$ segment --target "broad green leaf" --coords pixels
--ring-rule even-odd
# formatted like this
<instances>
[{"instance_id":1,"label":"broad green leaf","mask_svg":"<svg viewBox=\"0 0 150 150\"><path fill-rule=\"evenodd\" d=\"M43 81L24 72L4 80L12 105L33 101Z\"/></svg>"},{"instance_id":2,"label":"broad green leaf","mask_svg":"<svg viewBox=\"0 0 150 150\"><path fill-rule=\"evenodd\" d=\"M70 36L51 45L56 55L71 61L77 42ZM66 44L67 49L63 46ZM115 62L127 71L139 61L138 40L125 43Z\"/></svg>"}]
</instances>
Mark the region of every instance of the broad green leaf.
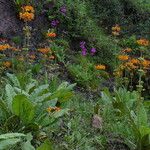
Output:
<instances>
[{"instance_id":1,"label":"broad green leaf","mask_svg":"<svg viewBox=\"0 0 150 150\"><path fill-rule=\"evenodd\" d=\"M34 90L31 94L30 97L33 101L36 97L41 95L43 91L47 90L49 86L48 84L44 84L46 85L42 85L38 87L35 89Z\"/></svg>"},{"instance_id":2,"label":"broad green leaf","mask_svg":"<svg viewBox=\"0 0 150 150\"><path fill-rule=\"evenodd\" d=\"M20 87L20 83L17 77L13 74L7 73L7 76L13 84L14 86L19 87Z\"/></svg>"},{"instance_id":3,"label":"broad green leaf","mask_svg":"<svg viewBox=\"0 0 150 150\"><path fill-rule=\"evenodd\" d=\"M54 118L58 118L68 113L69 109L62 109L62 110L55 112L53 115Z\"/></svg>"},{"instance_id":4,"label":"broad green leaf","mask_svg":"<svg viewBox=\"0 0 150 150\"><path fill-rule=\"evenodd\" d=\"M6 95L6 101L9 109L12 110L12 103L13 99L16 94L13 87L9 84L8 83L5 87Z\"/></svg>"},{"instance_id":5,"label":"broad green leaf","mask_svg":"<svg viewBox=\"0 0 150 150\"><path fill-rule=\"evenodd\" d=\"M14 114L20 117L21 120L26 124L30 123L33 119L34 118L35 110L34 106L33 105L27 98L25 95L18 95L14 97L12 106Z\"/></svg>"},{"instance_id":6,"label":"broad green leaf","mask_svg":"<svg viewBox=\"0 0 150 150\"><path fill-rule=\"evenodd\" d=\"M137 114L137 122L138 120L137 125L139 126L143 126L147 127L148 126L148 122L147 113L142 103L139 107Z\"/></svg>"},{"instance_id":7,"label":"broad green leaf","mask_svg":"<svg viewBox=\"0 0 150 150\"><path fill-rule=\"evenodd\" d=\"M0 135L0 140L2 140L12 138L25 137L27 135L20 133L8 133Z\"/></svg>"},{"instance_id":8,"label":"broad green leaf","mask_svg":"<svg viewBox=\"0 0 150 150\"><path fill-rule=\"evenodd\" d=\"M21 139L17 138L11 138L13 139L8 139L0 141L0 150L4 150L9 148L9 147L18 143L19 142L21 142Z\"/></svg>"},{"instance_id":9,"label":"broad green leaf","mask_svg":"<svg viewBox=\"0 0 150 150\"><path fill-rule=\"evenodd\" d=\"M32 134L30 133L29 132L26 136L27 141L22 143L22 150L34 150L36 149L32 146L31 141L33 138Z\"/></svg>"}]
</instances>

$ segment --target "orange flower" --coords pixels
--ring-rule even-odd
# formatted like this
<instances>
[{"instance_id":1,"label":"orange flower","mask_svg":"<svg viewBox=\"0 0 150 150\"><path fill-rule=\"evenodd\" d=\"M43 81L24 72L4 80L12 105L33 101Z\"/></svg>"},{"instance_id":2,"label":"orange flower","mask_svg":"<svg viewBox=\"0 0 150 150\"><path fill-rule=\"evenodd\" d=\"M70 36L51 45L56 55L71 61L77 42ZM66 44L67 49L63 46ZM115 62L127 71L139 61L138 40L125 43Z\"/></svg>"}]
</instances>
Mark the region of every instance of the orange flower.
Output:
<instances>
[{"instance_id":1,"label":"orange flower","mask_svg":"<svg viewBox=\"0 0 150 150\"><path fill-rule=\"evenodd\" d=\"M130 62L136 65L137 65L141 62L137 59L134 58L130 60Z\"/></svg>"},{"instance_id":2,"label":"orange flower","mask_svg":"<svg viewBox=\"0 0 150 150\"><path fill-rule=\"evenodd\" d=\"M50 113L51 112L57 111L57 112L61 110L61 108L59 107L49 107L45 110L48 110L46 111Z\"/></svg>"},{"instance_id":3,"label":"orange flower","mask_svg":"<svg viewBox=\"0 0 150 150\"><path fill-rule=\"evenodd\" d=\"M4 61L6 62L3 62L3 66L7 68L10 68L12 64L12 63L8 61Z\"/></svg>"},{"instance_id":4,"label":"orange flower","mask_svg":"<svg viewBox=\"0 0 150 150\"><path fill-rule=\"evenodd\" d=\"M55 56L51 55L49 58L49 59L54 60L55 58Z\"/></svg>"},{"instance_id":5,"label":"orange flower","mask_svg":"<svg viewBox=\"0 0 150 150\"><path fill-rule=\"evenodd\" d=\"M146 68L150 67L150 61L148 60L143 60L141 63L144 68Z\"/></svg>"},{"instance_id":6,"label":"orange flower","mask_svg":"<svg viewBox=\"0 0 150 150\"><path fill-rule=\"evenodd\" d=\"M119 36L121 34L118 32L114 31L111 33L115 36Z\"/></svg>"},{"instance_id":7,"label":"orange flower","mask_svg":"<svg viewBox=\"0 0 150 150\"><path fill-rule=\"evenodd\" d=\"M23 10L19 13L20 19L24 20L25 22L30 21L32 21L34 18L35 17L34 12L35 12L33 7L29 5L25 6L23 6L22 9Z\"/></svg>"},{"instance_id":8,"label":"orange flower","mask_svg":"<svg viewBox=\"0 0 150 150\"><path fill-rule=\"evenodd\" d=\"M129 58L129 56L127 55L119 55L118 58L119 60L124 61L128 60Z\"/></svg>"},{"instance_id":9,"label":"orange flower","mask_svg":"<svg viewBox=\"0 0 150 150\"><path fill-rule=\"evenodd\" d=\"M9 48L13 51L18 51L20 50L14 47Z\"/></svg>"},{"instance_id":10,"label":"orange flower","mask_svg":"<svg viewBox=\"0 0 150 150\"><path fill-rule=\"evenodd\" d=\"M114 36L118 36L120 34L121 28L117 23L116 25L112 27L112 33Z\"/></svg>"},{"instance_id":11,"label":"orange flower","mask_svg":"<svg viewBox=\"0 0 150 150\"><path fill-rule=\"evenodd\" d=\"M55 111L57 111L57 112L61 110L61 108L59 107L55 107Z\"/></svg>"},{"instance_id":12,"label":"orange flower","mask_svg":"<svg viewBox=\"0 0 150 150\"><path fill-rule=\"evenodd\" d=\"M106 66L104 65L96 65L95 68L97 70L105 70L106 68Z\"/></svg>"},{"instance_id":13,"label":"orange flower","mask_svg":"<svg viewBox=\"0 0 150 150\"><path fill-rule=\"evenodd\" d=\"M53 111L53 108L52 107L48 107L46 110L48 111L46 112L50 112L49 113Z\"/></svg>"},{"instance_id":14,"label":"orange flower","mask_svg":"<svg viewBox=\"0 0 150 150\"><path fill-rule=\"evenodd\" d=\"M11 48L9 44L2 44L4 45L0 45L0 51L3 51L7 49Z\"/></svg>"},{"instance_id":15,"label":"orange flower","mask_svg":"<svg viewBox=\"0 0 150 150\"><path fill-rule=\"evenodd\" d=\"M47 54L52 51L51 50L50 48L41 48L39 49L38 50L38 51L44 54Z\"/></svg>"},{"instance_id":16,"label":"orange flower","mask_svg":"<svg viewBox=\"0 0 150 150\"><path fill-rule=\"evenodd\" d=\"M52 32L48 32L47 35L47 37L56 37L56 33Z\"/></svg>"},{"instance_id":17,"label":"orange flower","mask_svg":"<svg viewBox=\"0 0 150 150\"><path fill-rule=\"evenodd\" d=\"M128 70L135 69L138 67L136 66L132 63L130 62L128 62L124 64L125 68L126 66Z\"/></svg>"},{"instance_id":18,"label":"orange flower","mask_svg":"<svg viewBox=\"0 0 150 150\"><path fill-rule=\"evenodd\" d=\"M23 5L22 10L26 12L34 13L35 11L33 7L34 6L28 5L24 6Z\"/></svg>"},{"instance_id":19,"label":"orange flower","mask_svg":"<svg viewBox=\"0 0 150 150\"><path fill-rule=\"evenodd\" d=\"M132 51L132 49L131 48L127 48L121 51L123 52L127 52L127 53Z\"/></svg>"},{"instance_id":20,"label":"orange flower","mask_svg":"<svg viewBox=\"0 0 150 150\"><path fill-rule=\"evenodd\" d=\"M32 21L34 18L34 14L33 13L25 12L24 13L20 12L20 19L24 20L25 22L30 21Z\"/></svg>"},{"instance_id":21,"label":"orange flower","mask_svg":"<svg viewBox=\"0 0 150 150\"><path fill-rule=\"evenodd\" d=\"M29 58L33 60L37 57L34 55L30 55Z\"/></svg>"},{"instance_id":22,"label":"orange flower","mask_svg":"<svg viewBox=\"0 0 150 150\"><path fill-rule=\"evenodd\" d=\"M116 25L112 27L112 31L120 32L121 31L121 27L117 24Z\"/></svg>"},{"instance_id":23,"label":"orange flower","mask_svg":"<svg viewBox=\"0 0 150 150\"><path fill-rule=\"evenodd\" d=\"M138 41L137 39L137 44L141 46L148 46L149 44L149 40L145 39L139 39Z\"/></svg>"}]
</instances>

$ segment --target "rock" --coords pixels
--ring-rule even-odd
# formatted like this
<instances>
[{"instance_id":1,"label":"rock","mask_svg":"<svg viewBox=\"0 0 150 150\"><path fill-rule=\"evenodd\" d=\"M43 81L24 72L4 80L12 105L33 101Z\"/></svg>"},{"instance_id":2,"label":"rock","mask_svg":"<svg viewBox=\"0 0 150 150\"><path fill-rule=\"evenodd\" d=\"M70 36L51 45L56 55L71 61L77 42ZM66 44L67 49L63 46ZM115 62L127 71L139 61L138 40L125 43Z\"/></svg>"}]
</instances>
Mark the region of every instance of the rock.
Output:
<instances>
[{"instance_id":1,"label":"rock","mask_svg":"<svg viewBox=\"0 0 150 150\"><path fill-rule=\"evenodd\" d=\"M92 123L92 127L95 128L102 128L102 118L98 115L97 114L93 116Z\"/></svg>"}]
</instances>

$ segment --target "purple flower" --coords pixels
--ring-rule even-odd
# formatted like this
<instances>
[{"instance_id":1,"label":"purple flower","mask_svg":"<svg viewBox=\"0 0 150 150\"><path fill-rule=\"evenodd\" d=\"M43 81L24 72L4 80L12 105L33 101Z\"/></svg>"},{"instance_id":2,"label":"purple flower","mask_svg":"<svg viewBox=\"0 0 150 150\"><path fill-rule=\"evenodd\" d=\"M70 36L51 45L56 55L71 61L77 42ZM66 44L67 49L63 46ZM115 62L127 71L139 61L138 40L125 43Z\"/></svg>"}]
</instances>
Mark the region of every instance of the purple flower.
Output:
<instances>
[{"instance_id":1,"label":"purple flower","mask_svg":"<svg viewBox=\"0 0 150 150\"><path fill-rule=\"evenodd\" d=\"M66 15L67 11L67 10L66 6L61 6L60 11L63 15Z\"/></svg>"},{"instance_id":2,"label":"purple flower","mask_svg":"<svg viewBox=\"0 0 150 150\"><path fill-rule=\"evenodd\" d=\"M86 56L87 54L87 52L86 51L82 51L82 56Z\"/></svg>"},{"instance_id":3,"label":"purple flower","mask_svg":"<svg viewBox=\"0 0 150 150\"><path fill-rule=\"evenodd\" d=\"M96 52L96 48L92 48L91 50L91 54L94 55Z\"/></svg>"},{"instance_id":4,"label":"purple flower","mask_svg":"<svg viewBox=\"0 0 150 150\"><path fill-rule=\"evenodd\" d=\"M87 50L85 46L86 42L85 41L81 41L83 42L80 42L80 47L82 50L82 55L85 56L86 56L87 52Z\"/></svg>"},{"instance_id":5,"label":"purple flower","mask_svg":"<svg viewBox=\"0 0 150 150\"><path fill-rule=\"evenodd\" d=\"M59 21L57 20L52 20L51 23L52 28L53 27L57 27L59 23Z\"/></svg>"}]
</instances>

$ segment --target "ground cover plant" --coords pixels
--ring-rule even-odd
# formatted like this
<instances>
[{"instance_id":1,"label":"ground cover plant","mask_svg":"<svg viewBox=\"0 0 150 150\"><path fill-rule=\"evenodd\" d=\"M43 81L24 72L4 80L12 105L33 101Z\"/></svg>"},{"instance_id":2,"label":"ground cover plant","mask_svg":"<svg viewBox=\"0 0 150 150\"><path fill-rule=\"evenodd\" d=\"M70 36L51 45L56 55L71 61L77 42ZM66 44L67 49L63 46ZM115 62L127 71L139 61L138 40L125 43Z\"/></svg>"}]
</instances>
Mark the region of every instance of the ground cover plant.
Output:
<instances>
[{"instance_id":1,"label":"ground cover plant","mask_svg":"<svg viewBox=\"0 0 150 150\"><path fill-rule=\"evenodd\" d=\"M150 65L150 2L147 0L113 0L109 1L95 0L58 0L0 0L0 104L0 150L150 150Z\"/></svg>"}]
</instances>

